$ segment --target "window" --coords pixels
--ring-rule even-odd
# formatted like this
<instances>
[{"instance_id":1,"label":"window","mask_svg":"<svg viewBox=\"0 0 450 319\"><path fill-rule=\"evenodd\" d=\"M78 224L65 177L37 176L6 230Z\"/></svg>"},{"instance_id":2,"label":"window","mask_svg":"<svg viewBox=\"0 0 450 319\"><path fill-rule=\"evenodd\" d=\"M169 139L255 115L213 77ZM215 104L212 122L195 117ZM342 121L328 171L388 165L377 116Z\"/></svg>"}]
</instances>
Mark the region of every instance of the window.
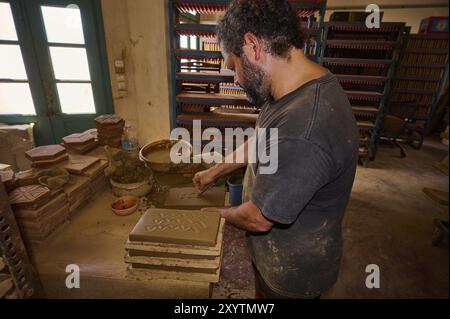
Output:
<instances>
[{"instance_id":1,"label":"window","mask_svg":"<svg viewBox=\"0 0 450 319\"><path fill-rule=\"evenodd\" d=\"M35 115L35 109L22 54L15 26L10 4L4 2L0 2L0 91L0 114L5 115L19 114L24 115Z\"/></svg>"},{"instance_id":2,"label":"window","mask_svg":"<svg viewBox=\"0 0 450 319\"><path fill-rule=\"evenodd\" d=\"M71 5L65 8L57 7L41 6L42 13L50 54L60 105L62 113L69 114L94 114L96 111L92 88L91 79L83 31L80 9L75 5Z\"/></svg>"},{"instance_id":3,"label":"window","mask_svg":"<svg viewBox=\"0 0 450 319\"><path fill-rule=\"evenodd\" d=\"M60 143L62 137L95 127L95 116L114 112L102 25L100 0L0 0L0 122L10 124L36 123L34 131L37 145Z\"/></svg>"}]
</instances>

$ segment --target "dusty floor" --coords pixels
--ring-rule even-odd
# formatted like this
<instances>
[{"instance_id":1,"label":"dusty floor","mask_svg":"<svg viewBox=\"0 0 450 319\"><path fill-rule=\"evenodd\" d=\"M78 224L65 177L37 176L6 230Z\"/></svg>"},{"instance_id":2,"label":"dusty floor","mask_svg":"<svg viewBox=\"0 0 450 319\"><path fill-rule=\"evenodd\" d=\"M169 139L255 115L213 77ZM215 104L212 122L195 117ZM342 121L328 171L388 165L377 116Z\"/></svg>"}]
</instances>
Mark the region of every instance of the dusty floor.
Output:
<instances>
[{"instance_id":1,"label":"dusty floor","mask_svg":"<svg viewBox=\"0 0 450 319\"><path fill-rule=\"evenodd\" d=\"M376 161L371 163L368 168L359 167L352 195L343 225L344 248L340 274L336 286L323 297L328 298L449 298L449 254L447 248L438 248L431 245L433 229L433 219L438 218L448 220L448 211L433 202L422 193L423 186L448 191L449 178L431 165L446 155L445 147L430 143L419 151L408 147L406 158L400 160L398 150L387 146L380 147ZM254 283L251 265L244 247L244 233L228 225L225 235L224 259L220 283L214 287L213 298L252 298L254 294ZM380 289L368 289L365 285L366 276L365 269L368 264L377 264L380 269Z\"/></svg>"}]
</instances>

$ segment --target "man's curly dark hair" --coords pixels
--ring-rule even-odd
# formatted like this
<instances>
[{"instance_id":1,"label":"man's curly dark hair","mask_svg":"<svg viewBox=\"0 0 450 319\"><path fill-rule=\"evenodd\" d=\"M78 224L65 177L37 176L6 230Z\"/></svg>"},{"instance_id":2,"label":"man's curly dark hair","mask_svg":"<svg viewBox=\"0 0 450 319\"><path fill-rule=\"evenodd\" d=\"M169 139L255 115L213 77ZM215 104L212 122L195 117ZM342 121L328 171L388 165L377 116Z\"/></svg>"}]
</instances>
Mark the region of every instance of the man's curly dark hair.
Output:
<instances>
[{"instance_id":1,"label":"man's curly dark hair","mask_svg":"<svg viewBox=\"0 0 450 319\"><path fill-rule=\"evenodd\" d=\"M219 42L227 53L233 53L239 57L242 55L244 42L244 35L249 32L255 34L258 38L263 39L266 44L266 50L273 55L286 58L289 51L292 48L302 49L304 44L304 38L301 30L300 19L295 11L287 0L233 0L224 16L219 22L216 30Z\"/></svg>"}]
</instances>

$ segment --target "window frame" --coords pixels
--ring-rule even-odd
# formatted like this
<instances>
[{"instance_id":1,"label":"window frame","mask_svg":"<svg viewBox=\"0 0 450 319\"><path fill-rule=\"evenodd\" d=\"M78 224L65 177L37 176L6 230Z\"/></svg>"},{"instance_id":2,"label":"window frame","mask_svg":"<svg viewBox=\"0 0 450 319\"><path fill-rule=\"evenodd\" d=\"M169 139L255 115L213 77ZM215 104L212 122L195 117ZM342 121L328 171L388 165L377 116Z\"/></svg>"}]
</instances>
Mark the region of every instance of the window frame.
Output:
<instances>
[{"instance_id":1,"label":"window frame","mask_svg":"<svg viewBox=\"0 0 450 319\"><path fill-rule=\"evenodd\" d=\"M52 117L56 115L69 121L71 118L78 121L91 120L93 114L61 114L56 85L57 81L53 74L53 70L50 59L50 45L47 41L44 23L40 8L41 5L59 6L64 7L72 3L80 6L82 19L85 42L82 46L86 49L88 57L91 82L97 115L114 113L114 105L109 70L103 19L100 0L35 0L31 1L23 0L0 0L10 4L16 30L18 41L10 41L0 40L0 44L5 43L19 44L21 49L27 75L35 107L36 115L0 115L0 123L11 124L22 124L35 123L37 127L35 139L38 144L50 144L59 142L57 132L63 129L64 123L59 123ZM39 7L38 13L32 11ZM69 48L78 46L70 44ZM40 24L40 28L33 28ZM62 43L57 46L64 46Z\"/></svg>"}]
</instances>

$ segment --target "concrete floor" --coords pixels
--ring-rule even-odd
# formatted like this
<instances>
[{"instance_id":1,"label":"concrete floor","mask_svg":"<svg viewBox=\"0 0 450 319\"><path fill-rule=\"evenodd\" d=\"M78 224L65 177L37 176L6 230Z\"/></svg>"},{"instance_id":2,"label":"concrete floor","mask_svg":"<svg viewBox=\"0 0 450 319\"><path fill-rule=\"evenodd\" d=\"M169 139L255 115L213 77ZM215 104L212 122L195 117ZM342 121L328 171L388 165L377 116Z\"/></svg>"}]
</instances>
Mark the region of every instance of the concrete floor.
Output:
<instances>
[{"instance_id":1,"label":"concrete floor","mask_svg":"<svg viewBox=\"0 0 450 319\"><path fill-rule=\"evenodd\" d=\"M397 149L384 146L380 150L377 159L366 168L358 168L357 177L343 227L344 251L340 275L337 283L328 296L335 298L449 298L449 249L432 247L431 242L433 230L433 219L438 218L448 220L448 206L446 211L427 197L422 191L425 186L449 192L449 178L431 165L443 159L448 151L427 146L419 151L409 148L407 157L403 159L396 158L399 153ZM365 267L369 264L376 264L380 267L381 289L367 289L365 285Z\"/></svg>"},{"instance_id":2,"label":"concrete floor","mask_svg":"<svg viewBox=\"0 0 450 319\"><path fill-rule=\"evenodd\" d=\"M419 151L407 148L408 157L400 159L398 149L384 145L380 147L376 161L371 163L368 168L359 167L350 203L343 224L344 247L340 274L336 285L322 297L327 298L449 298L449 254L447 248L438 248L431 245L434 218L448 219L448 210L434 203L422 193L423 186L448 191L449 183L448 177L432 167L433 163L441 160L449 151L436 143L430 143ZM229 226L225 234L224 260L220 283L216 285L213 294L213 298L252 298L254 294L254 283L251 265L243 244L244 233ZM366 276L365 269L368 264L377 264L380 269L380 289L368 289L365 285Z\"/></svg>"}]
</instances>

